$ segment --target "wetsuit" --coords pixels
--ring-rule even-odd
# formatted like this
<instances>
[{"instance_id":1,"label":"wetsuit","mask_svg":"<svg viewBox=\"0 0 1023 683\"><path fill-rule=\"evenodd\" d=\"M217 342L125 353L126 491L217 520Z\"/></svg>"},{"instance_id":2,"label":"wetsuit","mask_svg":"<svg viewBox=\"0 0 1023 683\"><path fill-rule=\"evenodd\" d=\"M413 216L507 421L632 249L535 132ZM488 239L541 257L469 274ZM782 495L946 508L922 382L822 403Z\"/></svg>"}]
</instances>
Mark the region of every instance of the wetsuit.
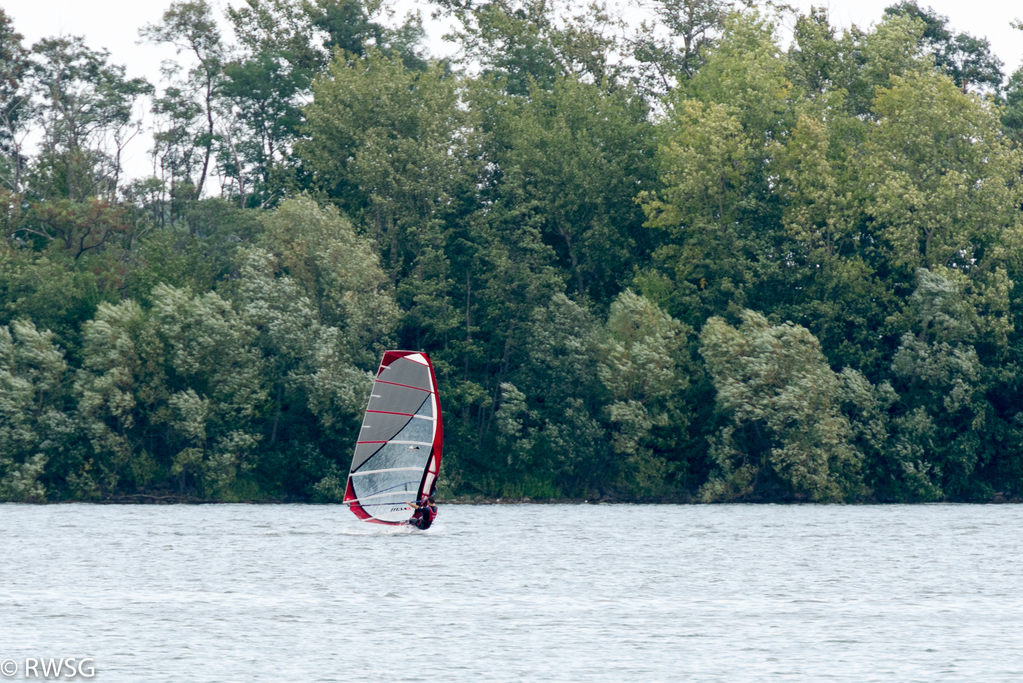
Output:
<instances>
[{"instance_id":1,"label":"wetsuit","mask_svg":"<svg viewBox=\"0 0 1023 683\"><path fill-rule=\"evenodd\" d=\"M436 516L437 512L436 506L429 505L426 501L423 501L409 522L413 526L419 529L424 530L430 528Z\"/></svg>"}]
</instances>

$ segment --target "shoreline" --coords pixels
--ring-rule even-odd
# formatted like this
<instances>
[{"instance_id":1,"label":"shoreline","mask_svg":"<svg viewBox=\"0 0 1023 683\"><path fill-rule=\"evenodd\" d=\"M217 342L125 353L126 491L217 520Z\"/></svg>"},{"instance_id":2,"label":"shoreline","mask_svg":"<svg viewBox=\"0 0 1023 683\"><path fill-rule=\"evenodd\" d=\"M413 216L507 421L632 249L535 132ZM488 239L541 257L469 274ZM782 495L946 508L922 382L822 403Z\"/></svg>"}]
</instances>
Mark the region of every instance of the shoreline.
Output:
<instances>
[{"instance_id":1,"label":"shoreline","mask_svg":"<svg viewBox=\"0 0 1023 683\"><path fill-rule=\"evenodd\" d=\"M437 505L693 505L767 505L790 506L869 506L902 505L916 506L929 505L1014 505L1023 503L1023 498L999 494L988 501L958 501L950 500L909 503L870 501L847 503L822 503L807 501L764 500L703 503L695 499L652 500L640 501L609 498L592 499L572 498L544 499L473 496L461 496L448 499L437 498ZM339 502L319 502L282 498L274 499L229 501L180 495L129 494L98 500L59 500L32 502L0 502L0 506L6 504L40 506L70 504L107 505L297 505L322 506L344 506Z\"/></svg>"}]
</instances>

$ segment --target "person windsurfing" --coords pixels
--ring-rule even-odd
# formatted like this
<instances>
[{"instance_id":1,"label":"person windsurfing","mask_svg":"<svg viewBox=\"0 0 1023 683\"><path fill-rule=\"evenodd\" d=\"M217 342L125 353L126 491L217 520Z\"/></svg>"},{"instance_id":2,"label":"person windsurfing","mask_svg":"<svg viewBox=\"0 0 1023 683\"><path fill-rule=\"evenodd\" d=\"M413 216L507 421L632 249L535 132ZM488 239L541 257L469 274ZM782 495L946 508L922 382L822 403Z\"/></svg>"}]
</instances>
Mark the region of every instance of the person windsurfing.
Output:
<instances>
[{"instance_id":1,"label":"person windsurfing","mask_svg":"<svg viewBox=\"0 0 1023 683\"><path fill-rule=\"evenodd\" d=\"M424 531L430 528L437 514L437 508L435 502L434 495L424 497L415 503L408 502L407 504L416 510L408 524Z\"/></svg>"}]
</instances>

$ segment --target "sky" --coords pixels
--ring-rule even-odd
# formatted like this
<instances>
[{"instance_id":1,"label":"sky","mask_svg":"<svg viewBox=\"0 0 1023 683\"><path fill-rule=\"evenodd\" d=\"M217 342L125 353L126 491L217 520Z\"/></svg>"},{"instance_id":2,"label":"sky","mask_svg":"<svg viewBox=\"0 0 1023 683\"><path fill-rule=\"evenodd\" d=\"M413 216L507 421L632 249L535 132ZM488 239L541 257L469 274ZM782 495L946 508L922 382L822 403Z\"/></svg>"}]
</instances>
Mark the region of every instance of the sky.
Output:
<instances>
[{"instance_id":1,"label":"sky","mask_svg":"<svg viewBox=\"0 0 1023 683\"><path fill-rule=\"evenodd\" d=\"M24 35L26 44L30 45L41 38L56 35L84 35L90 48L106 48L111 54L111 62L126 65L128 77L144 76L152 83L159 83L161 61L175 57L171 46L138 45L138 31L144 24L157 22L171 0L1 0L0 5L13 19L15 28ZM1010 27L1010 22L1017 18L1023 19L1023 5L1005 0L919 0L920 6L928 6L949 18L952 28L990 39L993 50L1005 64L1004 73L1010 75L1023 62L1023 32ZM879 20L885 8L897 0L791 0L790 2L805 12L813 5L826 7L834 24L844 28L854 24L864 28ZM126 173L132 177L147 175L149 141L141 136L129 146L125 161ZM431 30L431 52L436 55L452 51L440 39L441 29ZM415 0L401 0L400 8L416 8ZM226 3L222 0L213 0L214 4L242 4L243 0ZM421 4L424 17L430 14L429 5ZM627 8L629 0L620 0L620 7Z\"/></svg>"}]
</instances>

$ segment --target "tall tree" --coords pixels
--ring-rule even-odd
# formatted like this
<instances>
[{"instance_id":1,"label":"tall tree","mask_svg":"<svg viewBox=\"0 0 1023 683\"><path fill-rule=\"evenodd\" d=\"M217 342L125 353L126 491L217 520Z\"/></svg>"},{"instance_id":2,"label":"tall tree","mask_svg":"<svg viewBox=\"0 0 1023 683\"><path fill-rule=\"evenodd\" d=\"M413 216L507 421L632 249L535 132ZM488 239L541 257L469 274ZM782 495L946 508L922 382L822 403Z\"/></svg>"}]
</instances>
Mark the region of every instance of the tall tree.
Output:
<instances>
[{"instance_id":1,"label":"tall tree","mask_svg":"<svg viewBox=\"0 0 1023 683\"><path fill-rule=\"evenodd\" d=\"M176 79L158 101L158 109L168 117L168 128L163 136L157 138L156 154L163 162L172 187L182 182L188 186L184 189L195 199L201 197L208 177L212 172L211 163L214 159L220 103L219 98L226 58L226 51L212 6L204 0L182 0L173 3L164 13L159 23L145 25L139 32L142 39L152 43L173 45L179 55L185 51L194 62L182 77L181 66L173 63L165 65L165 77ZM200 150L200 157L193 166L189 152L190 146Z\"/></svg>"},{"instance_id":2,"label":"tall tree","mask_svg":"<svg viewBox=\"0 0 1023 683\"><path fill-rule=\"evenodd\" d=\"M653 247L653 238L643 226L643 213L633 200L637 192L654 186L652 165L654 133L645 101L631 88L608 88L606 83L591 84L572 77L556 79L547 89L531 84L528 97L501 104L501 96L492 90L476 89L475 106L494 114L485 120L489 154L497 172L496 201L528 202L540 220L545 241L558 252L562 266L570 273L575 297L589 296L604 305L631 282L633 264L643 264Z\"/></svg>"},{"instance_id":3,"label":"tall tree","mask_svg":"<svg viewBox=\"0 0 1023 683\"><path fill-rule=\"evenodd\" d=\"M480 64L485 74L498 77L509 93L524 96L535 83L542 88L551 87L558 78L573 77L611 83L623 80L628 68L616 54L620 51L615 29L617 23L602 4L595 3L579 11L571 3L546 0L485 0L481 2L457 0L441 0L439 4L443 12L458 22L448 39L458 42L462 49L461 61L466 64Z\"/></svg>"},{"instance_id":4,"label":"tall tree","mask_svg":"<svg viewBox=\"0 0 1023 683\"><path fill-rule=\"evenodd\" d=\"M683 398L689 384L686 342L691 330L674 319L646 298L626 290L612 303L600 343L597 373L612 399L606 407L606 416L614 426L612 444L614 451L622 457L619 480L630 495L638 498L661 496L667 492L680 464L677 457L685 438L689 417Z\"/></svg>"},{"instance_id":5,"label":"tall tree","mask_svg":"<svg viewBox=\"0 0 1023 683\"><path fill-rule=\"evenodd\" d=\"M134 106L140 98L152 92L152 88L143 78L126 79L124 66L108 64L109 52L92 50L85 45L82 37L46 38L33 46L32 79L36 100L35 115L43 134L39 153L32 168L35 189L45 198L65 198L73 202L83 202L87 197L101 196L110 200L116 196L121 172L121 154L127 142L139 132L142 124Z\"/></svg>"},{"instance_id":6,"label":"tall tree","mask_svg":"<svg viewBox=\"0 0 1023 683\"><path fill-rule=\"evenodd\" d=\"M645 91L659 95L666 94L693 77L706 60L707 54L721 34L730 4L719 0L664 0L651 4L655 19L642 24L629 41L633 58L638 62L637 79Z\"/></svg>"},{"instance_id":7,"label":"tall tree","mask_svg":"<svg viewBox=\"0 0 1023 683\"><path fill-rule=\"evenodd\" d=\"M935 64L949 75L965 93L972 87L982 91L992 91L996 93L1000 90L1004 77L1001 70L1003 63L992 52L988 38L978 38L964 32L956 33L949 25L949 18L939 14L932 8L921 8L915 0L904 0L885 9L886 16L907 16L922 21L925 27L920 40L922 45L933 57Z\"/></svg>"},{"instance_id":8,"label":"tall tree","mask_svg":"<svg viewBox=\"0 0 1023 683\"><path fill-rule=\"evenodd\" d=\"M235 181L235 189L240 205L244 207L249 198L254 205L265 206L277 198L282 175L292 160L292 146L302 119L300 107L323 60L313 40L313 23L305 10L296 3L285 0L248 0L241 8L228 8L227 13L242 50L241 54L225 63L221 92L231 106L221 127L221 165Z\"/></svg>"},{"instance_id":9,"label":"tall tree","mask_svg":"<svg viewBox=\"0 0 1023 683\"><path fill-rule=\"evenodd\" d=\"M77 432L71 412L71 373L63 351L53 343L53 334L36 328L30 321L15 321L11 326L0 326L0 454L0 501L41 502L47 495L44 473L45 466L60 470L70 451L74 451ZM72 488L71 493L82 493Z\"/></svg>"},{"instance_id":10,"label":"tall tree","mask_svg":"<svg viewBox=\"0 0 1023 683\"><path fill-rule=\"evenodd\" d=\"M18 194L22 191L22 177L26 160L24 146L28 120L31 116L31 93L26 86L25 80L29 70L29 54L22 44L23 36L14 29L13 20L0 8L0 175L7 191Z\"/></svg>"},{"instance_id":11,"label":"tall tree","mask_svg":"<svg viewBox=\"0 0 1023 683\"><path fill-rule=\"evenodd\" d=\"M378 0L305 0L302 6L315 27L322 33L322 53L325 62L329 62L337 51L364 57L371 48L389 57L399 57L407 69L420 70L426 67L423 45L425 34L419 12L407 14L397 27L388 26L386 20L389 7Z\"/></svg>"},{"instance_id":12,"label":"tall tree","mask_svg":"<svg viewBox=\"0 0 1023 683\"><path fill-rule=\"evenodd\" d=\"M386 269L394 282L411 275L421 282L432 277L444 277L445 216L455 208L458 194L473 186L478 167L473 155L474 133L468 114L459 105L458 80L437 64L424 71L408 71L401 60L371 50L364 59L337 55L327 74L314 84L315 100L305 109L308 120L305 131L311 137L297 146L315 189L334 200L363 226L379 245ZM432 274L423 269L441 269Z\"/></svg>"},{"instance_id":13,"label":"tall tree","mask_svg":"<svg viewBox=\"0 0 1023 683\"><path fill-rule=\"evenodd\" d=\"M769 163L779 140L791 124L791 83L786 79L784 58L775 44L773 24L756 13L730 16L727 35L684 92L674 94L672 118L665 122L657 159L661 189L639 194L650 226L667 231L667 243L654 254L658 265L674 282L669 311L695 327L710 315L725 312L732 301L739 306L760 306L761 297L771 300L780 266L778 202L771 192L773 170Z\"/></svg>"},{"instance_id":14,"label":"tall tree","mask_svg":"<svg viewBox=\"0 0 1023 683\"><path fill-rule=\"evenodd\" d=\"M528 323L525 345L515 356L519 361L501 388L500 404L495 416L496 429L495 440L500 452L507 455L507 464L495 461L492 467L507 471L503 494L550 498L552 488L563 495L588 496L589 492L610 493L609 480L613 480L615 469L608 446L606 429L599 418L606 397L597 375L598 323L587 308L558 293L546 305L535 308Z\"/></svg>"},{"instance_id":15,"label":"tall tree","mask_svg":"<svg viewBox=\"0 0 1023 683\"><path fill-rule=\"evenodd\" d=\"M742 313L742 324L736 329L717 316L709 319L700 336L700 349L717 390L717 407L726 417L726 424L712 442L711 452L719 468L702 490L704 500L736 500L772 497L818 500L849 500L863 494L861 467L863 455L851 446L851 425L840 409L841 383L824 358L817 340L804 328L789 323L772 327L762 315L747 310Z\"/></svg>"}]
</instances>

